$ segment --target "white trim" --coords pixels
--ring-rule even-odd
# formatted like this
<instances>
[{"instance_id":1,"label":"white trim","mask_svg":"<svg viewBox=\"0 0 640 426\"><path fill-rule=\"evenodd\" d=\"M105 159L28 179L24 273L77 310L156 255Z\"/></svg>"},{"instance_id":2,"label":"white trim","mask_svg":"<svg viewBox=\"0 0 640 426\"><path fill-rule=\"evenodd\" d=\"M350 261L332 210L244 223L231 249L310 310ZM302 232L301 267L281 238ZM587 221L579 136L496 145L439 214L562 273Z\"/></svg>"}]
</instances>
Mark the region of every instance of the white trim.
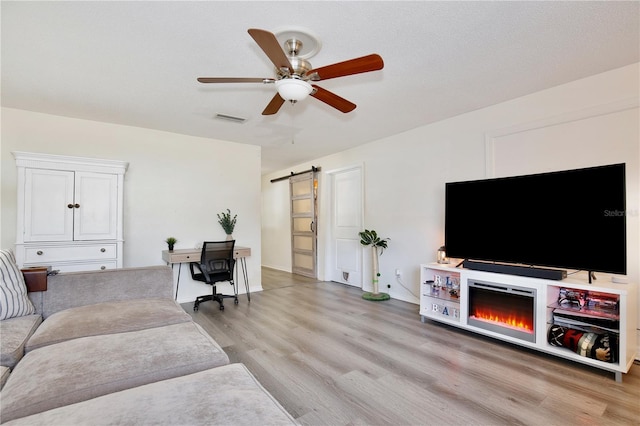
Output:
<instances>
[{"instance_id":1,"label":"white trim","mask_svg":"<svg viewBox=\"0 0 640 426\"><path fill-rule=\"evenodd\" d=\"M490 131L485 133L485 174L487 178L495 177L495 143L498 138L523 132L557 125L623 111L640 107L640 97L636 96L584 109L560 114L542 119Z\"/></svg>"},{"instance_id":2,"label":"white trim","mask_svg":"<svg viewBox=\"0 0 640 426\"><path fill-rule=\"evenodd\" d=\"M33 168L62 170L83 171L89 171L124 175L128 167L129 163L124 161L77 157L49 154L34 153L15 151L11 153L15 156L17 166Z\"/></svg>"}]
</instances>

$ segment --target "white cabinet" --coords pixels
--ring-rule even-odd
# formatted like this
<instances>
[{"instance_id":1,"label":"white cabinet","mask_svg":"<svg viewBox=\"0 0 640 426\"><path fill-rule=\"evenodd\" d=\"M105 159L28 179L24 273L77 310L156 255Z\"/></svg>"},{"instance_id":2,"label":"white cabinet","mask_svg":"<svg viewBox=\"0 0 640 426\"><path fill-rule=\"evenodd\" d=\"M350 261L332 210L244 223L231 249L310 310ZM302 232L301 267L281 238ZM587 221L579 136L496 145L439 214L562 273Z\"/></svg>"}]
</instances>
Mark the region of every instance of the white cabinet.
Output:
<instances>
[{"instance_id":1,"label":"white cabinet","mask_svg":"<svg viewBox=\"0 0 640 426\"><path fill-rule=\"evenodd\" d=\"M66 271L90 270L122 267L123 249L123 194L124 174L128 166L126 162L20 152L14 152L17 168L17 225L16 258L20 266L50 265L55 269Z\"/></svg>"},{"instance_id":2,"label":"white cabinet","mask_svg":"<svg viewBox=\"0 0 640 426\"><path fill-rule=\"evenodd\" d=\"M420 315L424 323L427 319L437 321L584 364L614 372L617 380L621 380L622 374L628 372L635 358L637 306L636 284L614 284L609 274L598 274L597 284L589 284L587 274L578 273L569 278L558 281L471 270L448 265L433 263L420 265L421 292L420 297ZM564 332L562 341L558 341L553 329L557 326L566 327L573 335ZM600 348L592 343L598 340L605 341L606 336L607 348ZM596 355L609 347L606 357Z\"/></svg>"}]
</instances>

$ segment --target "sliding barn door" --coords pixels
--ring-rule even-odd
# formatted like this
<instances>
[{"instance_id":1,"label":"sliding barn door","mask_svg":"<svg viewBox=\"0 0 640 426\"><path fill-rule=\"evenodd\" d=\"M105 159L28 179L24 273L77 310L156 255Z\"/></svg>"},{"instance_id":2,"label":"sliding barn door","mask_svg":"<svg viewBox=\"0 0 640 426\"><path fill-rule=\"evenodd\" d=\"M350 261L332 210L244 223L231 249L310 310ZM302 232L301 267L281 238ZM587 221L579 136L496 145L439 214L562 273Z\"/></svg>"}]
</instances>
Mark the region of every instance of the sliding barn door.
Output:
<instances>
[{"instance_id":1,"label":"sliding barn door","mask_svg":"<svg viewBox=\"0 0 640 426\"><path fill-rule=\"evenodd\" d=\"M313 278L317 278L316 231L316 220L317 181L314 171L290 177L291 234L292 238L291 244L292 250L292 273L298 274Z\"/></svg>"}]
</instances>

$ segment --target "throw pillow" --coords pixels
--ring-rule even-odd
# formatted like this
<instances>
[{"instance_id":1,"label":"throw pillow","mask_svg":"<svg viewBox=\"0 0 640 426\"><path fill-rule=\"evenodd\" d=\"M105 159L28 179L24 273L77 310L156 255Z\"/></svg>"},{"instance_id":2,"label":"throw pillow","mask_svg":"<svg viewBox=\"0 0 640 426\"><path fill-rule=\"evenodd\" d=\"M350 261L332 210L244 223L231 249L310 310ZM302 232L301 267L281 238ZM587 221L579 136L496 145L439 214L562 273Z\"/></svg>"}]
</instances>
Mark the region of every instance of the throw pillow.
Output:
<instances>
[{"instance_id":1,"label":"throw pillow","mask_svg":"<svg viewBox=\"0 0 640 426\"><path fill-rule=\"evenodd\" d=\"M16 263L14 255L11 250L0 250L0 320L16 317L28 315L35 313L35 309L27 295L27 290L22 273Z\"/></svg>"}]
</instances>

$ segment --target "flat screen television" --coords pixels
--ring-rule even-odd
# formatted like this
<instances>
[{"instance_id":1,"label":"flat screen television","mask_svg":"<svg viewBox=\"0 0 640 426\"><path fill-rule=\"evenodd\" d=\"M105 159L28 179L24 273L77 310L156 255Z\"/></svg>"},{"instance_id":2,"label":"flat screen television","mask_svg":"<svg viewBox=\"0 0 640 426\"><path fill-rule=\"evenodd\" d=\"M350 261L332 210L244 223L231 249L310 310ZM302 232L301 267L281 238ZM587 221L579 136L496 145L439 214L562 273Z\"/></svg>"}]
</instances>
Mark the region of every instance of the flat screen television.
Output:
<instances>
[{"instance_id":1,"label":"flat screen television","mask_svg":"<svg viewBox=\"0 0 640 426\"><path fill-rule=\"evenodd\" d=\"M521 176L446 183L445 244L447 256L453 258L521 265L626 274L626 218L625 163L602 166Z\"/></svg>"}]
</instances>

